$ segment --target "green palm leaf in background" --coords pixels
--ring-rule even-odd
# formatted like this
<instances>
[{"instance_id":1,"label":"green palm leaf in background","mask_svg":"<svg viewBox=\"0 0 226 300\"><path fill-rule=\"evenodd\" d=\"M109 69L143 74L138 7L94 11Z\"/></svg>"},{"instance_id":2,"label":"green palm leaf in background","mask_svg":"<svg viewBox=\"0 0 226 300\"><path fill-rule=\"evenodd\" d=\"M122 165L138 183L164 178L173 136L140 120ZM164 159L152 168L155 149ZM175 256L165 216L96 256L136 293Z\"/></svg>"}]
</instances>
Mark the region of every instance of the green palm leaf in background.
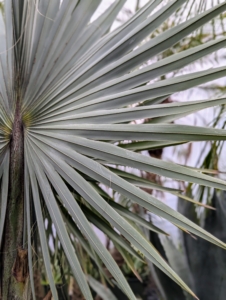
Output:
<instances>
[{"instance_id":1,"label":"green palm leaf in background","mask_svg":"<svg viewBox=\"0 0 226 300\"><path fill-rule=\"evenodd\" d=\"M27 253L32 294L35 299L33 275L34 252L40 245L48 280L54 299L58 299L52 272L48 241L44 221L47 216L51 219L73 275L86 299L93 299L88 284L74 247L72 237L76 235L100 266L102 260L129 299L136 299L120 269L94 232L90 222L102 229L117 243L136 257L141 253L187 291L193 294L191 290L169 266L155 249L131 223L131 212L126 210L119 204L111 202L99 187L100 182L125 196L155 214L168 220L174 224L225 249L225 244L154 197L139 189L139 178L131 178L109 166L115 165L128 166L178 180L182 180L221 189L226 189L225 182L191 169L145 156L135 151L191 141L226 140L226 134L224 130L170 124L165 123L204 108L226 103L225 98L174 104L158 104L172 94L224 76L226 66L155 82L150 81L160 76L178 69L210 53L226 46L226 38L222 38L171 56L139 70L141 64L172 46L192 32L226 10L226 4L222 3L166 31L142 45L136 47L187 0L172 1L152 13L162 1L158 0L150 1L127 22L113 31L109 31L113 22L126 1L116 1L97 19L90 21L102 0L62 0L38 0L6 0L5 5L5 15L1 16L0 59L1 64L0 81L0 101L1 109L0 146L1 206L0 235L2 267L2 299L10 299L17 295L21 300L25 292L29 295L27 272L22 277L15 261L15 249L21 247ZM144 125L136 125L129 122L144 118L153 118L152 122ZM30 231L37 224L39 237L34 237ZM150 225L149 229L163 233L160 229ZM144 223L138 216L132 221ZM121 145L124 140L133 142ZM134 108L136 103L143 104Z\"/></svg>"}]
</instances>

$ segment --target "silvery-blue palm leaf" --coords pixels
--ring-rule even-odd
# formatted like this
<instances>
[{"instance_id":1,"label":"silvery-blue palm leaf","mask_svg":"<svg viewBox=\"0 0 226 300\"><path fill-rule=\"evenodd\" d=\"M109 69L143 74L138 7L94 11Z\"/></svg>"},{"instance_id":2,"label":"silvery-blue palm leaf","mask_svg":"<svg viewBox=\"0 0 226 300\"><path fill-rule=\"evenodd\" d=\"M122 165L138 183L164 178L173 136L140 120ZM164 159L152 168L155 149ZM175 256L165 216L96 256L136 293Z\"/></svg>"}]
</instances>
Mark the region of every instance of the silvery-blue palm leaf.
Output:
<instances>
[{"instance_id":1,"label":"silvery-blue palm leaf","mask_svg":"<svg viewBox=\"0 0 226 300\"><path fill-rule=\"evenodd\" d=\"M23 298L25 292L29 295L29 284L35 300L33 273L36 258L34 249L41 249L47 276L53 298L58 299L53 276L45 222L46 218L52 222L70 268L86 300L92 299L88 282L75 250L74 241L78 239L96 260L99 268L105 265L129 299L136 299L120 269L94 232L91 224L96 225L125 250L136 257L141 253L184 289L195 296L191 290L169 266L152 245L132 223L140 224L158 232L160 230L107 197L99 187L100 183L110 188L153 213L168 220L180 228L224 248L225 244L154 197L140 189L148 183L118 170L113 166L127 166L175 179L221 189L226 189L225 182L192 169L142 155L140 151L193 141L226 140L225 130L169 124L173 120L201 109L226 103L226 98L169 104L159 104L172 94L224 76L226 72L225 66L160 81L154 80L165 74L181 68L206 55L226 46L226 38L218 39L169 57L140 69L140 65L172 46L201 26L226 10L226 3L219 4L142 44L141 42L178 9L186 0L171 1L160 9L161 0L151 0L128 21L111 32L110 27L126 1L117 0L95 20L91 19L102 0L6 0L4 14L0 19L0 106L0 139L1 213L0 226L2 299ZM146 118L152 119L151 123L136 125L133 121ZM33 235L36 226L38 235ZM121 141L132 141L122 145ZM154 189L162 189L155 184Z\"/></svg>"}]
</instances>

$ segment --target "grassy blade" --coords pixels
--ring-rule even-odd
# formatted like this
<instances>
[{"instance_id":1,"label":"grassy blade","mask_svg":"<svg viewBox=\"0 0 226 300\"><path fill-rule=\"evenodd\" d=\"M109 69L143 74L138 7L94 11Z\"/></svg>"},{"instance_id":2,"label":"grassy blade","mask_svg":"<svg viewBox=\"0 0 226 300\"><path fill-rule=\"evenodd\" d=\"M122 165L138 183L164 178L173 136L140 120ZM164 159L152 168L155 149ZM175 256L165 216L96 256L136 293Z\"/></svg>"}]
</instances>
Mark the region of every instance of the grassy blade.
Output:
<instances>
[{"instance_id":1,"label":"grassy blade","mask_svg":"<svg viewBox=\"0 0 226 300\"><path fill-rule=\"evenodd\" d=\"M103 285L98 281L93 278L94 277L88 276L87 278L89 283L91 287L97 294L98 295L104 300L117 300L117 299L111 291L110 289Z\"/></svg>"},{"instance_id":2,"label":"grassy blade","mask_svg":"<svg viewBox=\"0 0 226 300\"><path fill-rule=\"evenodd\" d=\"M35 288L34 281L33 269L32 254L32 249L31 234L31 230L32 226L31 225L30 206L30 194L31 196L30 189L30 183L28 171L27 161L25 161L25 196L26 210L27 230L27 236L28 258L29 272L30 282L32 294L33 299L36 300Z\"/></svg>"},{"instance_id":3,"label":"grassy blade","mask_svg":"<svg viewBox=\"0 0 226 300\"><path fill-rule=\"evenodd\" d=\"M30 178L32 190L33 200L36 215L37 219L39 234L41 245L44 262L49 282L52 294L54 298L54 299L58 299L58 296L54 281L50 263L50 259L46 234L44 226L44 222L41 207L39 192L36 177L34 172L30 155L28 154L28 150L26 150L27 162Z\"/></svg>"},{"instance_id":4,"label":"grassy blade","mask_svg":"<svg viewBox=\"0 0 226 300\"><path fill-rule=\"evenodd\" d=\"M41 125L47 124L52 126L57 125L88 124L111 124L130 121L141 119L149 118L156 118L163 117L164 121L168 117L175 119L177 115L179 119L180 115L187 115L196 111L215 106L219 105L226 104L226 98L222 98L220 99L213 99L209 100L181 102L166 104L154 105L142 107L134 107L118 109L106 110L100 110L96 111L77 114L72 112L59 113L55 116L51 116L41 117L41 120L36 119L35 122L36 126ZM155 119L151 123L155 122Z\"/></svg>"},{"instance_id":5,"label":"grassy blade","mask_svg":"<svg viewBox=\"0 0 226 300\"><path fill-rule=\"evenodd\" d=\"M35 126L30 130L39 134L46 134L47 131L50 136L61 136L65 133L72 136L76 135L76 136L93 140L121 141L127 140L146 141L170 141L172 142L197 141L226 140L226 133L224 129L219 129L185 125L175 124L137 124L139 125L131 124L124 124L123 126L120 124L76 124L74 125L57 125L53 126L49 125Z\"/></svg>"}]
</instances>

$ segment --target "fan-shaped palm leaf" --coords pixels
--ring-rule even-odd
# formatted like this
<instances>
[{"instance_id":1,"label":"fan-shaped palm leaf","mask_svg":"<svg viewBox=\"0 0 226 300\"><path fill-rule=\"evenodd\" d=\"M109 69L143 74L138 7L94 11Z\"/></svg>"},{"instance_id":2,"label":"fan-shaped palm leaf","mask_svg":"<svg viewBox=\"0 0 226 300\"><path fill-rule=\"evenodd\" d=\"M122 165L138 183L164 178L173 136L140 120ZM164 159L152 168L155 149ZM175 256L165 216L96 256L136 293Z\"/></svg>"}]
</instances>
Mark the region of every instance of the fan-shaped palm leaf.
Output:
<instances>
[{"instance_id":1,"label":"fan-shaped palm leaf","mask_svg":"<svg viewBox=\"0 0 226 300\"><path fill-rule=\"evenodd\" d=\"M11 249L20 246L28 249L28 262L32 292L35 299L35 290L33 280L33 238L30 228L37 222L40 244L49 283L54 299L58 298L53 277L44 221L46 210L55 227L58 238L73 273L86 299L93 299L71 239L77 235L83 246L93 258L97 257L97 264L101 268L100 260L105 264L129 299L136 299L126 280L114 260L95 234L90 223L95 225L108 234L115 243L139 258L138 250L183 288L194 295L189 288L168 265L155 249L131 223L135 222L157 232L165 233L108 198L98 186L102 183L156 214L183 228L225 249L225 244L154 197L139 189L139 178L127 176L113 168L109 164L129 166L168 177L226 190L225 182L185 167L144 156L135 151L191 141L226 140L225 130L166 124L162 123L207 107L224 104L226 99L220 99L163 105L158 103L171 94L225 76L225 67L208 70L145 85L157 77L180 68L226 45L226 38L220 39L170 57L144 68L136 70L141 64L174 44L219 14L226 10L226 4L222 3L165 32L141 46L138 44L180 7L186 0L172 1L154 12L162 0L151 0L127 22L113 31L108 31L125 1L117 0L96 20L90 21L101 1L85 0L51 0L6 0L5 5L5 16L1 17L0 48L0 97L1 111L0 115L1 205L0 238L2 242L3 282L2 299L8 299L19 290L14 287L24 285L28 277L18 282L18 270L14 269L13 282L10 270L15 258L13 252L8 256L4 254ZM148 117L156 124L136 125L129 122ZM124 107L135 103L143 103L140 107ZM131 140L132 144L117 144L125 140ZM164 189L157 185L151 186L157 189ZM175 190L166 189L175 194Z\"/></svg>"}]
</instances>

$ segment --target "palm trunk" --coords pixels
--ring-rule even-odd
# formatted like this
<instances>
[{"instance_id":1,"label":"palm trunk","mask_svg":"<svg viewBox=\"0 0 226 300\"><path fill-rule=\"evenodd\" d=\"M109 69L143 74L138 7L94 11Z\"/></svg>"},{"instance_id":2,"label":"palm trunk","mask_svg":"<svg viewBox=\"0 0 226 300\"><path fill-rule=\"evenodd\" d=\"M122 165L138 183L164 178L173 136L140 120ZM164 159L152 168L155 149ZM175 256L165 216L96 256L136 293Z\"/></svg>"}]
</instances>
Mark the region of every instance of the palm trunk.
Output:
<instances>
[{"instance_id":1,"label":"palm trunk","mask_svg":"<svg viewBox=\"0 0 226 300\"><path fill-rule=\"evenodd\" d=\"M2 256L1 254L2 266L1 286L2 292L2 300L24 299L23 295L27 284L28 278L27 256L27 252L23 247L24 208L24 137L23 126L20 109L20 104L18 100L16 107L13 127L10 145L10 163L9 194L7 206L6 219L3 239Z\"/></svg>"}]
</instances>

